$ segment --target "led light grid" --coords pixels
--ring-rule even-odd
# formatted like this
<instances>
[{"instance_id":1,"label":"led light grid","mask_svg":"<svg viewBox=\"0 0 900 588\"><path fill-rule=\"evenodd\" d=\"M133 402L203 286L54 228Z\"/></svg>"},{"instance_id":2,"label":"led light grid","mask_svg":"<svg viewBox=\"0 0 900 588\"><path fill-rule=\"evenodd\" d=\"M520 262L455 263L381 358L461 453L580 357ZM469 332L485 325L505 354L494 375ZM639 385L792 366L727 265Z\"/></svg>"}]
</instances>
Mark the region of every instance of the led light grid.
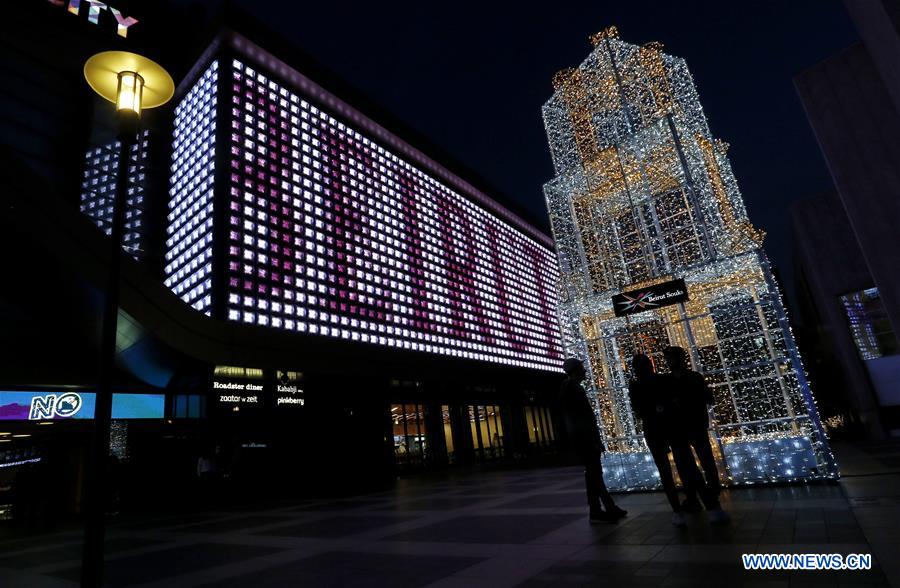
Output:
<instances>
[{"instance_id":1,"label":"led light grid","mask_svg":"<svg viewBox=\"0 0 900 588\"><path fill-rule=\"evenodd\" d=\"M111 233L119 157L120 142L115 142L88 150L85 156L85 165L82 183L80 209L82 213L89 217L108 237ZM136 258L141 254L142 248L145 185L148 142L148 132L144 130L130 150L130 160L127 172L128 178L128 191L125 226L122 247Z\"/></svg>"},{"instance_id":2,"label":"led light grid","mask_svg":"<svg viewBox=\"0 0 900 588\"><path fill-rule=\"evenodd\" d=\"M220 296L228 320L341 339L558 372L562 359L555 305L558 273L550 250L264 74L233 59L226 71L215 61L176 108L166 265L167 286L196 308L210 315L213 297ZM225 259L213 261L213 199L222 198L225 243ZM228 114L228 145L215 145L217 107ZM217 75L228 75L230 104L217 104ZM224 292L212 292L212 271L223 271ZM227 186L213 186L216 164L222 166Z\"/></svg>"},{"instance_id":3,"label":"led light grid","mask_svg":"<svg viewBox=\"0 0 900 588\"><path fill-rule=\"evenodd\" d=\"M210 316L212 302L214 181L216 149L215 141L218 62L214 61L176 107L173 140L173 151L170 184L165 266L166 285L195 309Z\"/></svg>"},{"instance_id":4,"label":"led light grid","mask_svg":"<svg viewBox=\"0 0 900 588\"><path fill-rule=\"evenodd\" d=\"M554 307L557 272L550 251L260 72L234 60L231 91L228 275L228 319L356 341L547 370L558 370L562 360Z\"/></svg>"}]
</instances>

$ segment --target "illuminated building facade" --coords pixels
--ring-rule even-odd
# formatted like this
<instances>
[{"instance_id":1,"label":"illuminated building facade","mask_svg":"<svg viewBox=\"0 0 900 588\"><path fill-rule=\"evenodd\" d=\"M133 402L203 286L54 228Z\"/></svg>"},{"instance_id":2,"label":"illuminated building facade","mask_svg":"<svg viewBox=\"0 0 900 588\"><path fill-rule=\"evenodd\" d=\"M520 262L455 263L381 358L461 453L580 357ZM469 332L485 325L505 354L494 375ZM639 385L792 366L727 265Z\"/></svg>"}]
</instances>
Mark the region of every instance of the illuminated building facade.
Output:
<instances>
[{"instance_id":1,"label":"illuminated building facade","mask_svg":"<svg viewBox=\"0 0 900 588\"><path fill-rule=\"evenodd\" d=\"M304 58L270 39L266 51L233 28L221 29L177 89L174 104L163 273L166 287L194 310L191 314L228 332L253 352L214 357L205 367L210 420L222 435L309 460L320 459L312 449L325 438L368 469L385 463L384 454L401 470L497 460L556 450L553 399L559 383L563 358L557 314L558 271L551 238L507 207L403 139L401 126L385 127L314 81L315 67L303 67ZM252 381L218 374L220 367L263 374ZM272 374L293 374L297 381L276 382ZM277 343L286 351L281 356L265 352Z\"/></svg>"},{"instance_id":2,"label":"illuminated building facade","mask_svg":"<svg viewBox=\"0 0 900 588\"><path fill-rule=\"evenodd\" d=\"M119 152L118 141L90 149L86 152L81 190L80 210L93 221L108 236L111 231ZM148 132L144 131L140 139L131 148L131 159L128 171L129 182L123 248L137 258L143 252L144 223L144 205L148 142Z\"/></svg>"},{"instance_id":3,"label":"illuminated building facade","mask_svg":"<svg viewBox=\"0 0 900 588\"><path fill-rule=\"evenodd\" d=\"M660 371L664 371L662 348L675 344L688 350L693 368L705 376L715 395L713 435L725 483L735 484L834 477L837 473L767 257L762 249L763 233L751 225L727 157L727 144L711 136L695 87L684 60L663 53L659 43L637 46L621 41L614 27L592 36L593 51L579 67L561 71L553 78L555 93L542 109L556 175L544 188L561 271L559 311L566 353L584 359L590 375L590 392L607 447L607 475L610 485L619 489L656 487L658 474L642 439L640 422L632 414L627 388L633 353L649 354Z\"/></svg>"},{"instance_id":4,"label":"illuminated building facade","mask_svg":"<svg viewBox=\"0 0 900 588\"><path fill-rule=\"evenodd\" d=\"M167 285L193 308L216 318L321 337L553 372L559 371L562 359L556 315L557 270L548 238L481 193L329 95L295 71L255 65L255 61L238 52L205 61L176 107L165 271Z\"/></svg>"},{"instance_id":5,"label":"illuminated building facade","mask_svg":"<svg viewBox=\"0 0 900 588\"><path fill-rule=\"evenodd\" d=\"M429 149L428 142L382 116L361 92L346 87L246 14L226 14L203 26L168 4L152 3L133 11L139 22L123 38L103 10L99 26L46 2L31 3L11 15L8 38L14 67L4 69L3 96L16 116L0 121L8 211L0 219L9 271L31 287L4 291L6 341L3 390L68 392L96 387L98 293L104 288L108 247L101 229L107 228L116 169L114 109L95 98L82 73L85 60L112 47L151 56L182 82L171 108L145 112L143 127L148 133L133 156L127 246L136 259L123 258L114 389L147 396L165 395L162 414L114 427L114 450L142 480L132 485L147 503L155 503L158 488L171 497L194 482L190 463L198 447L219 447L243 469L231 473L252 493L368 488L396 481L396 471L528 457L556 451L552 397L558 386L562 359L556 311L557 271L550 237L449 169L412 145ZM45 440L66 431L65 448L76 465L90 438L90 419L76 419L41 427L20 416L3 426L27 435L8 443L24 455L42 455ZM266 52L221 23L235 22L246 35L266 41ZM197 65L197 45L211 41ZM342 100L305 76L325 82Z\"/></svg>"}]
</instances>

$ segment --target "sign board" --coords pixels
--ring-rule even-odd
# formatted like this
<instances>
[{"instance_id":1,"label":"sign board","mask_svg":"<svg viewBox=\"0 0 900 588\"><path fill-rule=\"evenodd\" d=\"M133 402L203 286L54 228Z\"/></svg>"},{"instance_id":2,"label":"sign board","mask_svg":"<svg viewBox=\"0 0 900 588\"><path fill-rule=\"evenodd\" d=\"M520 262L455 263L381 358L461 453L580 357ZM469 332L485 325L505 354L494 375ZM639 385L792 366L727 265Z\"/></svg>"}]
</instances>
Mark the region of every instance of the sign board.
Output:
<instances>
[{"instance_id":1,"label":"sign board","mask_svg":"<svg viewBox=\"0 0 900 588\"><path fill-rule=\"evenodd\" d=\"M91 24L100 26L101 14L106 10L112 18L104 17L105 26L115 26L117 35L127 38L130 27L140 22L135 18L124 14L118 9L98 0L48 0L50 4L65 9L69 13L76 16L87 15L87 19Z\"/></svg>"},{"instance_id":2,"label":"sign board","mask_svg":"<svg viewBox=\"0 0 900 588\"><path fill-rule=\"evenodd\" d=\"M260 404L263 387L262 383L252 382L243 382L225 381L214 379L212 382L212 387L218 401L223 404L238 405L255 405Z\"/></svg>"},{"instance_id":3,"label":"sign board","mask_svg":"<svg viewBox=\"0 0 900 588\"><path fill-rule=\"evenodd\" d=\"M304 389L294 383L288 384L277 384L276 389L276 406L305 406L305 394Z\"/></svg>"},{"instance_id":4,"label":"sign board","mask_svg":"<svg viewBox=\"0 0 900 588\"><path fill-rule=\"evenodd\" d=\"M637 290L621 293L612 297L613 308L616 316L621 317L667 306L688 300L688 292L684 279L676 279Z\"/></svg>"},{"instance_id":5,"label":"sign board","mask_svg":"<svg viewBox=\"0 0 900 588\"><path fill-rule=\"evenodd\" d=\"M282 370L275 371L274 378L259 368L247 368L235 366L217 366L211 381L211 391L213 399L220 405L227 406L234 412L239 412L241 407L305 407L305 392L302 382L302 373L294 371Z\"/></svg>"},{"instance_id":6,"label":"sign board","mask_svg":"<svg viewBox=\"0 0 900 588\"><path fill-rule=\"evenodd\" d=\"M0 391L0 420L81 420L94 418L96 394L92 392L44 391ZM114 393L112 404L112 419L164 419L165 399L164 394L124 394Z\"/></svg>"}]
</instances>

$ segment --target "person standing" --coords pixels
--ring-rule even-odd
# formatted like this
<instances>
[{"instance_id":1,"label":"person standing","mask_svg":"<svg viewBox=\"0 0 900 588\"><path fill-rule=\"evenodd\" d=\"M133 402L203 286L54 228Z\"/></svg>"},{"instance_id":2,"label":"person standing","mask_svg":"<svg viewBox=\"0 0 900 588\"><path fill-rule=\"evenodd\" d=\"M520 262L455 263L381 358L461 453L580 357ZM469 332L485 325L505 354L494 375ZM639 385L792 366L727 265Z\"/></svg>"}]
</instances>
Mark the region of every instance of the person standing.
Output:
<instances>
[{"instance_id":1,"label":"person standing","mask_svg":"<svg viewBox=\"0 0 900 588\"><path fill-rule=\"evenodd\" d=\"M211 480L216 477L217 471L215 460L209 453L208 451L204 451L198 458L196 466L196 470L197 478L204 481Z\"/></svg>"},{"instance_id":2,"label":"person standing","mask_svg":"<svg viewBox=\"0 0 900 588\"><path fill-rule=\"evenodd\" d=\"M665 378L656 373L651 359L646 354L636 354L632 360L633 379L629 383L629 394L633 412L642 421L644 438L659 473L661 485L673 511L672 523L678 527L686 524L668 455L670 451L670 430L674 416L674 408L671 396L666 388Z\"/></svg>"},{"instance_id":3,"label":"person standing","mask_svg":"<svg viewBox=\"0 0 900 588\"><path fill-rule=\"evenodd\" d=\"M560 406L568 438L572 448L584 466L585 483L590 512L589 519L590 523L615 522L628 515L626 511L616 506L604 482L601 458L604 448L597 425L593 409L581 384L587 374L581 360L573 357L564 361L563 368L566 374L560 393Z\"/></svg>"},{"instance_id":4,"label":"person standing","mask_svg":"<svg viewBox=\"0 0 900 588\"><path fill-rule=\"evenodd\" d=\"M712 393L703 376L689 368L687 352L682 347L670 346L662 350L670 372L667 378L671 389L674 407L672 437L672 449L688 498L682 510L693 511L699 510L698 495L709 513L710 523L722 524L730 521L730 517L721 507L719 500L720 486L718 470L709 439L709 407L713 402ZM691 449L700 463L703 474L698 470Z\"/></svg>"}]
</instances>

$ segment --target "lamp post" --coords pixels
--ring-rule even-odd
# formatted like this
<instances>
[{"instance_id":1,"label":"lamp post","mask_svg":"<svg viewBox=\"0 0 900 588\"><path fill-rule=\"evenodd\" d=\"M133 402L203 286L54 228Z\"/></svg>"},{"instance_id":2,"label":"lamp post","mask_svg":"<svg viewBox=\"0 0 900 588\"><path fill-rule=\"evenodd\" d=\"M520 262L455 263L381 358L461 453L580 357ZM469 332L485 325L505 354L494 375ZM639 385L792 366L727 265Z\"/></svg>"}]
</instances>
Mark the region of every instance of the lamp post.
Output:
<instances>
[{"instance_id":1,"label":"lamp post","mask_svg":"<svg viewBox=\"0 0 900 588\"><path fill-rule=\"evenodd\" d=\"M113 380L119 297L119 285L121 246L125 225L131 148L135 143L140 125L142 110L157 107L167 103L174 93L174 84L170 75L158 64L137 54L120 51L107 51L90 57L84 67L84 74L88 84L97 94L115 104L118 123L119 153L110 242L109 266L102 319L98 384L96 393L94 427L85 486L85 525L81 577L81 587L96 588L102 586L105 516L106 471L108 462Z\"/></svg>"}]
</instances>

